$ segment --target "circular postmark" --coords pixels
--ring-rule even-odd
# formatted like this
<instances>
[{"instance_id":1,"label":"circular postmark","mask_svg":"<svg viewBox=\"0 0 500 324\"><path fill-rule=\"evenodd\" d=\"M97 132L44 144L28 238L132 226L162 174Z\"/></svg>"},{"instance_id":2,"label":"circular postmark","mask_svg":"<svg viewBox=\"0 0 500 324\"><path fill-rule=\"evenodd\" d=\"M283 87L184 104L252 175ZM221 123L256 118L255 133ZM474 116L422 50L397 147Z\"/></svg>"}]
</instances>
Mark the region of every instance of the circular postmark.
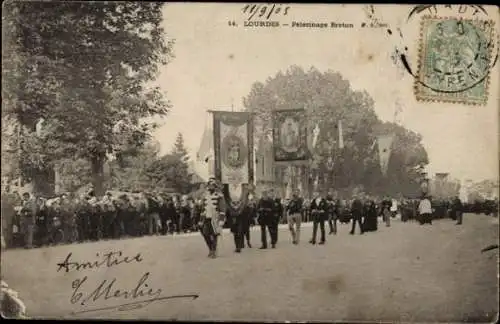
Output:
<instances>
[{"instance_id":1,"label":"circular postmark","mask_svg":"<svg viewBox=\"0 0 500 324\"><path fill-rule=\"evenodd\" d=\"M242 167L247 160L247 152L245 143L242 138L236 135L227 135L222 142L222 146L221 153L224 164L228 167L232 169L238 169Z\"/></svg>"}]
</instances>

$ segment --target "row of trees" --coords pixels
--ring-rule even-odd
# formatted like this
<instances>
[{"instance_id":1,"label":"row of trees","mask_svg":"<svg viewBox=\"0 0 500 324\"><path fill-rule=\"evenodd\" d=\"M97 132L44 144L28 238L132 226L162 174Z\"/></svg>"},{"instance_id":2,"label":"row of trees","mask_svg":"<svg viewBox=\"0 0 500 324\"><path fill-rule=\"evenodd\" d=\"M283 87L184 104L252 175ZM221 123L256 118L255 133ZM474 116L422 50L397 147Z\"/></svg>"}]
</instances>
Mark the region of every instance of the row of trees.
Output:
<instances>
[{"instance_id":1,"label":"row of trees","mask_svg":"<svg viewBox=\"0 0 500 324\"><path fill-rule=\"evenodd\" d=\"M418 171L418 167L428 164L427 153L421 142L421 136L395 123L381 121L374 112L374 99L365 91L354 91L351 87L349 81L343 78L341 74L333 71L321 72L314 68L307 71L297 66L291 66L287 71L278 73L263 83L259 82L254 83L249 94L244 99L244 105L247 110L256 113L256 136L270 135L272 131L272 110L304 108L308 117L308 131L319 125L320 131L317 144L312 151L312 165L324 180L322 187L344 189L362 186L369 192L412 195L418 193L421 176ZM382 176L376 151L372 145L377 136L383 134L395 134L387 175ZM344 144L344 149L338 149L338 120L342 120ZM285 166L276 166L278 183L283 180ZM334 157L333 169L328 168L328 159Z\"/></svg>"},{"instance_id":2,"label":"row of trees","mask_svg":"<svg viewBox=\"0 0 500 324\"><path fill-rule=\"evenodd\" d=\"M89 165L91 178L97 193L102 193L104 189L104 166L109 156L130 156L150 140L150 134L158 126L153 120L166 115L171 106L159 89L147 86L157 75L160 66L167 64L173 56L172 49L174 41L167 36L161 26L162 18L162 3L150 2L8 2L3 5L2 94L2 116L13 120L20 126L17 139L21 141L9 157L20 164L20 173L25 179L39 183L50 183L55 165L70 160ZM36 134L35 129L40 120L44 120L42 134Z\"/></svg>"},{"instance_id":3,"label":"row of trees","mask_svg":"<svg viewBox=\"0 0 500 324\"><path fill-rule=\"evenodd\" d=\"M104 174L104 188L126 191L174 191L180 193L189 193L194 187L192 171L189 166L189 156L184 144L183 135L178 133L173 149L168 153L160 156L160 146L158 142L150 141L141 147L135 148L134 152L122 153L115 160L107 162ZM66 160L59 164L60 183L62 191L75 191L92 182L92 172L90 163L84 159L77 160Z\"/></svg>"},{"instance_id":4,"label":"row of trees","mask_svg":"<svg viewBox=\"0 0 500 324\"><path fill-rule=\"evenodd\" d=\"M485 199L489 199L494 198L498 199L499 195L499 184L498 180L485 180L480 182L470 183L467 189L467 196L469 202L478 201L484 201Z\"/></svg>"},{"instance_id":5,"label":"row of trees","mask_svg":"<svg viewBox=\"0 0 500 324\"><path fill-rule=\"evenodd\" d=\"M156 78L159 69L173 58L173 42L162 28L162 4L150 2L9 2L3 6L3 30L2 117L14 120L20 127L16 138L22 140L11 144L17 149L9 151L9 160L18 161L20 174L26 179L42 185L52 182L54 167L62 165L61 169L68 174L80 174L76 171L85 169L98 194L103 192L106 186L105 167L108 161L113 186L124 187L123 179L135 179L136 186L177 186L185 191L184 185L171 184L174 175L164 176L163 164L184 166L185 162L175 153L158 158L158 147L151 143L151 133L157 126L158 117L165 117L172 106L159 89L146 86ZM280 72L264 83L256 82L244 102L246 109L257 113L257 136L271 131L270 112L275 109L305 108L309 118L309 130L319 123L321 131L313 157L319 172L328 172L325 161L330 154L336 156L331 180L339 188L361 184L370 191L391 190L404 193L416 190L418 175L413 171L415 166L429 163L419 135L393 123L384 123L376 117L373 100L366 92L352 90L349 82L338 73L330 71L322 73L313 68L306 72L301 68L292 66L287 72ZM387 178L380 174L376 157L370 146L377 135L390 132L396 135ZM341 152L335 149L336 142L332 141L338 119L343 121L345 147ZM42 119L42 132L36 132L36 126Z\"/></svg>"}]
</instances>

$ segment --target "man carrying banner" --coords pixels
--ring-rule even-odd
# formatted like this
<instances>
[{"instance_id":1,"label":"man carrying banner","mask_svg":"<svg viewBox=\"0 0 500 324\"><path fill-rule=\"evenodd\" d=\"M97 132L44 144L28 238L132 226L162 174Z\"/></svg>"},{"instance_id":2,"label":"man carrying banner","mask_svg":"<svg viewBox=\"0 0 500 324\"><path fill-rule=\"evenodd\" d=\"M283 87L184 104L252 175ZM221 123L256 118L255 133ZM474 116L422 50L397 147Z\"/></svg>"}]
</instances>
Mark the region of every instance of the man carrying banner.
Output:
<instances>
[{"instance_id":1,"label":"man carrying banner","mask_svg":"<svg viewBox=\"0 0 500 324\"><path fill-rule=\"evenodd\" d=\"M203 211L202 212L199 227L200 227L200 231L204 239L209 250L208 258L216 258L217 246L217 240L222 231L222 227L224 222L226 208L223 196L218 187L215 178L210 178L207 185L206 191L204 195Z\"/></svg>"}]
</instances>

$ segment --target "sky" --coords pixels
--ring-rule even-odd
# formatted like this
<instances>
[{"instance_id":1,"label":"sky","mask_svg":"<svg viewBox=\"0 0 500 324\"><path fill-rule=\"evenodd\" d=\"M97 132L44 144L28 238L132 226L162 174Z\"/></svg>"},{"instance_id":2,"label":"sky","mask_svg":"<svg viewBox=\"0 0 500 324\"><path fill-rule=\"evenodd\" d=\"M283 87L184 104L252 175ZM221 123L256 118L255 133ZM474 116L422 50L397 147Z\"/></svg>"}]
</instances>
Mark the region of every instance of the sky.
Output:
<instances>
[{"instance_id":1,"label":"sky","mask_svg":"<svg viewBox=\"0 0 500 324\"><path fill-rule=\"evenodd\" d=\"M331 22L353 24L355 28L339 28L245 27L243 23L245 17L242 11L244 4L189 3L167 3L164 8L164 27L168 37L175 39L173 60L161 70L156 83L174 106L153 136L160 142L162 153L170 152L178 132L183 134L187 148L195 161L203 130L207 123L207 109L220 110L243 109L242 98L248 94L254 82L261 82L292 65L299 65L306 70L313 66L321 71L333 70L342 74L355 90L365 90L374 98L376 114L384 121L393 121L396 101L401 101L403 110L399 117L403 126L421 134L430 160L428 173L449 172L454 179L498 179L498 110L500 95L498 64L490 71L489 98L486 106L474 106L461 104L417 102L413 90L413 78L390 59L395 47L408 48L409 64L415 68L418 59L419 31L419 20L404 21L411 8L407 6L375 6L374 16L388 27L372 28L361 28L361 22L370 22L364 5L291 5L286 16L277 15L269 20L282 23L301 22ZM489 6L490 19L494 18L498 27L500 21L498 11ZM401 28L403 39L395 32L390 36L386 29L395 30ZM196 170L203 174L204 165L196 164ZM239 26L229 26L228 21L234 21Z\"/></svg>"}]
</instances>

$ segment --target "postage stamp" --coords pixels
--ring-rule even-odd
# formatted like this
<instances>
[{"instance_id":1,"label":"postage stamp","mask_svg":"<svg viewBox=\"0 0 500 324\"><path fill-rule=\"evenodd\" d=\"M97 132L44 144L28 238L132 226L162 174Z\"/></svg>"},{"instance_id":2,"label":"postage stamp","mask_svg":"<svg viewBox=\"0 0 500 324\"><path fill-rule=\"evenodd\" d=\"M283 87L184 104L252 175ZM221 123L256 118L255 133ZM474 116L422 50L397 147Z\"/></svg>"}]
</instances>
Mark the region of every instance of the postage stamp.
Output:
<instances>
[{"instance_id":1,"label":"postage stamp","mask_svg":"<svg viewBox=\"0 0 500 324\"><path fill-rule=\"evenodd\" d=\"M492 58L493 36L493 21L487 20L471 20L456 18L444 18L424 16L421 23L418 65L418 72L414 89L417 100L424 101L434 101L481 105L487 104L488 96L489 75Z\"/></svg>"}]
</instances>

